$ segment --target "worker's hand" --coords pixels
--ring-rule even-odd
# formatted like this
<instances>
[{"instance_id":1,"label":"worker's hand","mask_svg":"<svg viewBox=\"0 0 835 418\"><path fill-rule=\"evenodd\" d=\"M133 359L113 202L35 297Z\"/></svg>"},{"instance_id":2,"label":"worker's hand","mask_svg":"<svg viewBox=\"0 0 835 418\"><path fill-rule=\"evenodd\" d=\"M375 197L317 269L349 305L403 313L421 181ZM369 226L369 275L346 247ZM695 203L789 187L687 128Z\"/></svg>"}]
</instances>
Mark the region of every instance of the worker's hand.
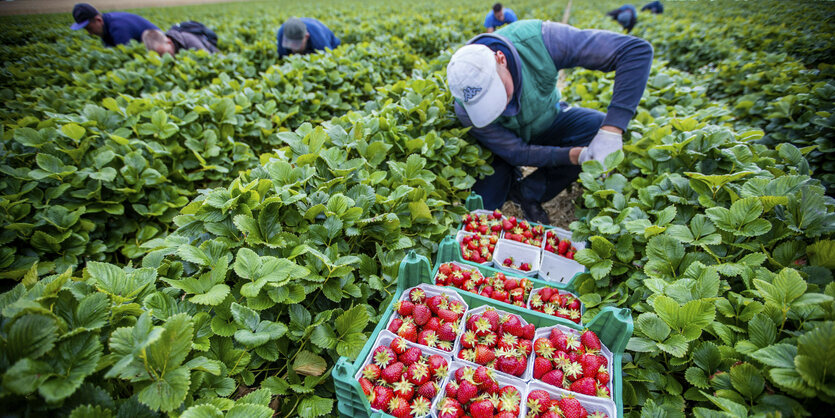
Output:
<instances>
[{"instance_id":1,"label":"worker's hand","mask_svg":"<svg viewBox=\"0 0 835 418\"><path fill-rule=\"evenodd\" d=\"M614 131L606 127L600 129L589 145L586 154L586 160L594 159L605 166L604 161L607 155L623 148L622 134ZM582 164L584 155L581 152L580 160L580 164Z\"/></svg>"}]
</instances>

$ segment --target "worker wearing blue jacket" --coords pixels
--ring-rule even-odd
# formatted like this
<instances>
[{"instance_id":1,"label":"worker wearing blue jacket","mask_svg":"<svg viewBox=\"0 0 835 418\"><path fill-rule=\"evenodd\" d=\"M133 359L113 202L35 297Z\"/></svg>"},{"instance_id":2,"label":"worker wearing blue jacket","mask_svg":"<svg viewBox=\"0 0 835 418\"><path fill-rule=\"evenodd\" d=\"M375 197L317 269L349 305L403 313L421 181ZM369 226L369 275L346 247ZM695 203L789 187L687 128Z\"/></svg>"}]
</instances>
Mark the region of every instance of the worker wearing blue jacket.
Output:
<instances>
[{"instance_id":1,"label":"worker wearing blue jacket","mask_svg":"<svg viewBox=\"0 0 835 418\"><path fill-rule=\"evenodd\" d=\"M617 9L611 11L606 14L619 22L618 23L626 30L627 34L633 29L637 22L637 9L631 4L626 4Z\"/></svg>"},{"instance_id":2,"label":"worker wearing blue jacket","mask_svg":"<svg viewBox=\"0 0 835 418\"><path fill-rule=\"evenodd\" d=\"M512 23L518 20L513 10L506 8L500 3L495 3L491 11L485 17L484 25L487 33L491 33L498 28L504 25Z\"/></svg>"},{"instance_id":3,"label":"worker wearing blue jacket","mask_svg":"<svg viewBox=\"0 0 835 418\"><path fill-rule=\"evenodd\" d=\"M493 153L493 174L476 182L472 189L481 195L486 209L499 208L508 199L520 204L527 220L548 224L550 219L540 204L553 198L577 178L583 162L593 160L603 163L606 156L622 148L622 135L635 113L648 80L653 54L652 46L644 39L602 30L581 30L565 24L536 20L522 20L504 27L491 34L478 35L454 53L447 67L447 81L455 101L454 109L458 118L472 136ZM612 98L606 113L572 106L561 101L557 83L559 70L575 67L615 73ZM519 166L539 167L522 180Z\"/></svg>"},{"instance_id":4,"label":"worker wearing blue jacket","mask_svg":"<svg viewBox=\"0 0 835 418\"><path fill-rule=\"evenodd\" d=\"M71 26L71 30L85 29L88 33L100 37L105 45L109 47L129 43L132 39L141 42L142 33L146 30L158 30L157 26L140 16L124 12L112 12L102 14L91 5L86 3L79 3L74 6L72 14L76 23Z\"/></svg>"},{"instance_id":5,"label":"worker wearing blue jacket","mask_svg":"<svg viewBox=\"0 0 835 418\"><path fill-rule=\"evenodd\" d=\"M658 14L662 14L664 9L663 4L659 1L656 0L645 5L641 8L641 11L650 11L651 13Z\"/></svg>"},{"instance_id":6,"label":"worker wearing blue jacket","mask_svg":"<svg viewBox=\"0 0 835 418\"><path fill-rule=\"evenodd\" d=\"M340 45L340 41L331 30L318 20L311 18L296 18L294 17L287 20L279 29L277 33L277 43L279 58L292 54L307 54L317 50L334 49Z\"/></svg>"}]
</instances>

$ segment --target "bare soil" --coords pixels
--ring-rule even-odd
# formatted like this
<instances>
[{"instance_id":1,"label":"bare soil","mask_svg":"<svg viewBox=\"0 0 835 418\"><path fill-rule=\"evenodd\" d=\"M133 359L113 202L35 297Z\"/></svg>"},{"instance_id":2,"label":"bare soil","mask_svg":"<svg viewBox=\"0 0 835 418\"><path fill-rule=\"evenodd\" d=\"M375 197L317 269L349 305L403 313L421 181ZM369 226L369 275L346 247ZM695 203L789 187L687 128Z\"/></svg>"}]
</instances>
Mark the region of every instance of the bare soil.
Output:
<instances>
[{"instance_id":1,"label":"bare soil","mask_svg":"<svg viewBox=\"0 0 835 418\"><path fill-rule=\"evenodd\" d=\"M582 195L583 186L576 182L564 190L553 199L543 204L543 207L549 216L551 225L570 230L569 226L571 222L576 221L574 201ZM515 216L524 220L523 212L517 204L507 201L501 209L504 214L508 216Z\"/></svg>"},{"instance_id":2,"label":"bare soil","mask_svg":"<svg viewBox=\"0 0 835 418\"><path fill-rule=\"evenodd\" d=\"M119 10L158 7L167 7L202 4L247 1L249 0L11 0L0 1L0 15L46 14L47 13L71 13L74 4L81 2L88 2L101 11Z\"/></svg>"}]
</instances>

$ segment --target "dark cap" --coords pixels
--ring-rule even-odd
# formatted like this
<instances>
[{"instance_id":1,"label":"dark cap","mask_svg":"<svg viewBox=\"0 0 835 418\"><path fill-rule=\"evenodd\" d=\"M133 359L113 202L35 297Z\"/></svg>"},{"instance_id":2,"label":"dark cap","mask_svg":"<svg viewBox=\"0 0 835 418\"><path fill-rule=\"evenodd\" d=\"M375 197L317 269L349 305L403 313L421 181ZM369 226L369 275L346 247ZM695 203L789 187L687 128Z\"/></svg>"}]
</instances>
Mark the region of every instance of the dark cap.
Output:
<instances>
[{"instance_id":1,"label":"dark cap","mask_svg":"<svg viewBox=\"0 0 835 418\"><path fill-rule=\"evenodd\" d=\"M282 47L287 49L296 50L300 49L308 32L305 24L301 19L293 17L287 20L283 25L283 32Z\"/></svg>"},{"instance_id":2,"label":"dark cap","mask_svg":"<svg viewBox=\"0 0 835 418\"><path fill-rule=\"evenodd\" d=\"M86 27L90 19L100 14L92 5L85 3L79 3L74 6L72 13L74 19L76 23L71 26L71 30L78 30Z\"/></svg>"}]
</instances>

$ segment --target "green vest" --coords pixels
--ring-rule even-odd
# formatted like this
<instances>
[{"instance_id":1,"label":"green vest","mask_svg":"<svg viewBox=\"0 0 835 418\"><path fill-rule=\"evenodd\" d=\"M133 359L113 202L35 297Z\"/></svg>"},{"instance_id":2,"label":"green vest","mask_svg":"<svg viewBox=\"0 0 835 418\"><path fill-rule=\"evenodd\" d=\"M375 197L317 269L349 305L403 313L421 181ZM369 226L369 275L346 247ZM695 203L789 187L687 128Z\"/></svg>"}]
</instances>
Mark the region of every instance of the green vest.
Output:
<instances>
[{"instance_id":1,"label":"green vest","mask_svg":"<svg viewBox=\"0 0 835 418\"><path fill-rule=\"evenodd\" d=\"M521 60L521 69L522 89L519 99L518 113L514 116L501 116L497 121L506 128L514 132L528 144L532 138L544 133L551 125L559 112L558 103L561 96L557 87L558 71L544 43L542 35L542 20L522 20L499 29L495 33L508 39L516 49Z\"/></svg>"}]
</instances>

